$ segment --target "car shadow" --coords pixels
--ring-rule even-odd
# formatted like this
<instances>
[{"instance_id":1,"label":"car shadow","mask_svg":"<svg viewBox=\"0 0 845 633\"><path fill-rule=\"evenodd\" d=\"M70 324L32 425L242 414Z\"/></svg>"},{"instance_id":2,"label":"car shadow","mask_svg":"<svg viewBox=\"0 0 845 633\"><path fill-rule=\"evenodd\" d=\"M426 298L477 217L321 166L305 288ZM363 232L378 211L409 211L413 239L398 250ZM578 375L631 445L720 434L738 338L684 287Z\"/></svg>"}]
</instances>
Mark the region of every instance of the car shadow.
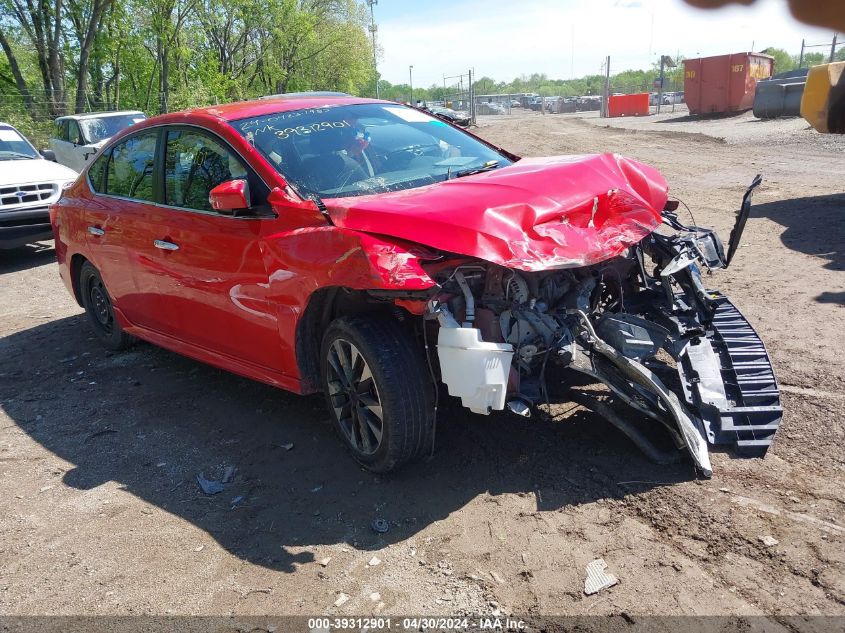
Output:
<instances>
[{"instance_id":1,"label":"car shadow","mask_svg":"<svg viewBox=\"0 0 845 633\"><path fill-rule=\"evenodd\" d=\"M13 249L5 250L0 250L0 275L10 273L17 272L41 266L55 262L56 258L55 251L52 241L40 242Z\"/></svg>"},{"instance_id":2,"label":"car shadow","mask_svg":"<svg viewBox=\"0 0 845 633\"><path fill-rule=\"evenodd\" d=\"M766 217L785 227L780 239L785 246L795 251L815 256L826 260L824 268L836 271L845 271L845 193L788 199L756 204L752 208L752 217ZM828 303L843 303L843 292L825 292L818 296L816 301Z\"/></svg>"},{"instance_id":3,"label":"car shadow","mask_svg":"<svg viewBox=\"0 0 845 633\"><path fill-rule=\"evenodd\" d=\"M107 353L94 342L81 314L0 338L0 405L19 428L49 451L73 465L63 476L63 483L83 493L112 480L145 503L178 516L204 530L224 548L246 561L288 573L315 557L298 548L341 543L366 551L408 539L430 524L446 518L479 496L512 493L533 496L538 510L552 510L609 498L619 498L694 478L691 464L658 466L647 461L626 438L597 416L580 409L565 419L521 418L505 414L475 417L451 402L442 403L435 455L410 464L394 474L379 476L364 471L347 455L329 423L322 396L297 396L141 343L123 353ZM200 492L196 475L219 481L228 467L235 467L233 480L211 497ZM387 533L376 533L371 525L379 517L391 526Z\"/></svg>"}]
</instances>

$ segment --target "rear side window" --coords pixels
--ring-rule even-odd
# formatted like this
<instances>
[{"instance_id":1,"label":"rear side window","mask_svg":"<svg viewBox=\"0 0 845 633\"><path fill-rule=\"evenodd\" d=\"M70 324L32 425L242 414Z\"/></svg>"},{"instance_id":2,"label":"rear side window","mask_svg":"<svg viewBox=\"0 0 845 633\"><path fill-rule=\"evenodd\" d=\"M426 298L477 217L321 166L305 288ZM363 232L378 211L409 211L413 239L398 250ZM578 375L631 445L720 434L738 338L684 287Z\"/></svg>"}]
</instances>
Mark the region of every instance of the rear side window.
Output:
<instances>
[{"instance_id":1,"label":"rear side window","mask_svg":"<svg viewBox=\"0 0 845 633\"><path fill-rule=\"evenodd\" d=\"M248 172L239 157L214 138L202 132L191 130L172 130L167 132L167 144L165 158L165 201L167 205L197 210L212 211L209 199L210 190L228 180L248 178Z\"/></svg>"},{"instance_id":2,"label":"rear side window","mask_svg":"<svg viewBox=\"0 0 845 633\"><path fill-rule=\"evenodd\" d=\"M155 156L158 133L154 131L135 135L114 146L110 153L103 193L128 198L144 201L154 201L153 177Z\"/></svg>"},{"instance_id":3,"label":"rear side window","mask_svg":"<svg viewBox=\"0 0 845 633\"><path fill-rule=\"evenodd\" d=\"M107 165L110 158L111 152L107 152L99 157L91 166L88 172L88 176L93 190L98 193L105 193L103 183Z\"/></svg>"}]
</instances>

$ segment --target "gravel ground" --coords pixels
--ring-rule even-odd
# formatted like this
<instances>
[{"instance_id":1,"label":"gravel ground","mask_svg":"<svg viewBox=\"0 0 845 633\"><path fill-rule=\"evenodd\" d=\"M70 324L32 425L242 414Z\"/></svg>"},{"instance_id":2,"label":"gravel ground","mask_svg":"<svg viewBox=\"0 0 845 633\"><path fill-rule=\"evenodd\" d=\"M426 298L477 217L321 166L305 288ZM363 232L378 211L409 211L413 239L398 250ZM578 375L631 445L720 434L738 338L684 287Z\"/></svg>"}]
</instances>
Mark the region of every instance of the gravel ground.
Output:
<instances>
[{"instance_id":1,"label":"gravel ground","mask_svg":"<svg viewBox=\"0 0 845 633\"><path fill-rule=\"evenodd\" d=\"M390 477L375 477L354 466L332 434L321 398L293 396L143 344L116 356L99 348L59 280L50 244L0 255L0 614L458 614L462 613L752 615L845 614L845 428L845 356L845 222L845 155L794 121L753 124L743 116L704 122L603 121L527 114L483 119L479 134L524 155L616 151L655 164L694 211L697 222L727 234L743 191L758 170L766 176L734 266L711 280L740 307L766 340L784 391L786 419L767 458L746 460L715 452L713 480L696 481L689 465L651 465L607 423L579 407L556 405L550 418L477 417L447 405L438 430L437 454ZM585 566L601 556L620 584L593 596L583 595ZM208 498L197 489L196 474L218 479L229 465L236 470L224 493ZM378 535L369 526L376 517L390 522L390 532Z\"/></svg>"},{"instance_id":2,"label":"gravel ground","mask_svg":"<svg viewBox=\"0 0 845 633\"><path fill-rule=\"evenodd\" d=\"M681 132L688 134L701 134L724 142L729 145L764 147L786 145L791 147L802 146L812 151L828 151L836 153L845 151L845 136L819 134L804 119L799 117L764 120L756 119L750 110L743 113L709 117L691 117L686 104L677 104L673 113L672 106L663 106L661 114L656 114L656 109L652 107L653 114L641 117L599 118L597 112L566 114L557 116L582 119L598 126L641 131Z\"/></svg>"}]
</instances>

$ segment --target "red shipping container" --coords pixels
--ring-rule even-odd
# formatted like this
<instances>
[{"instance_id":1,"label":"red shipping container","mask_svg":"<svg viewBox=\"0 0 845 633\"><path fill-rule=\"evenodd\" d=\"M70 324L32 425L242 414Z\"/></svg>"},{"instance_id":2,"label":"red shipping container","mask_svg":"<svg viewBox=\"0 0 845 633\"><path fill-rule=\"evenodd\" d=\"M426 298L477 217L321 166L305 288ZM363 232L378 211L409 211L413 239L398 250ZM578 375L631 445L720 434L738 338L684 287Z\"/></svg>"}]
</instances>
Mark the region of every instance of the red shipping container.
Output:
<instances>
[{"instance_id":1,"label":"red shipping container","mask_svg":"<svg viewBox=\"0 0 845 633\"><path fill-rule=\"evenodd\" d=\"M684 77L685 99L691 114L701 114L739 112L750 109L753 104L757 80L770 78L773 71L774 60L771 56L755 53L737 53L733 54L684 60Z\"/></svg>"},{"instance_id":2,"label":"red shipping container","mask_svg":"<svg viewBox=\"0 0 845 633\"><path fill-rule=\"evenodd\" d=\"M634 93L636 94L610 96L608 100L608 117L635 116L649 115L649 93Z\"/></svg>"}]
</instances>

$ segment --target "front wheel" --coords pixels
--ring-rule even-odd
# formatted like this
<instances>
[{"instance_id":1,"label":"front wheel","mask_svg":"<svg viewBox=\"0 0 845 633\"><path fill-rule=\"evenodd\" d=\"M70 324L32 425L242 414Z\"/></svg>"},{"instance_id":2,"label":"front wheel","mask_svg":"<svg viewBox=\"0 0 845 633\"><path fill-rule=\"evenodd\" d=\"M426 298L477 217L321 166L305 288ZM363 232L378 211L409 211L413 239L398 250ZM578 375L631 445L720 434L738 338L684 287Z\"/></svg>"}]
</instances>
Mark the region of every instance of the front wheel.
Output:
<instances>
[{"instance_id":1,"label":"front wheel","mask_svg":"<svg viewBox=\"0 0 845 633\"><path fill-rule=\"evenodd\" d=\"M126 334L116 319L110 296L97 269L87 261L82 264L79 275L79 286L81 293L83 306L96 336L106 348L115 351L121 350L130 346L134 340L130 335Z\"/></svg>"},{"instance_id":2,"label":"front wheel","mask_svg":"<svg viewBox=\"0 0 845 633\"><path fill-rule=\"evenodd\" d=\"M433 386L422 351L410 335L394 320L379 314L337 318L329 327L323 339L321 354L321 371L324 390L336 429L356 460L369 470L382 473L392 470L423 453L431 446L434 425Z\"/></svg>"}]
</instances>

